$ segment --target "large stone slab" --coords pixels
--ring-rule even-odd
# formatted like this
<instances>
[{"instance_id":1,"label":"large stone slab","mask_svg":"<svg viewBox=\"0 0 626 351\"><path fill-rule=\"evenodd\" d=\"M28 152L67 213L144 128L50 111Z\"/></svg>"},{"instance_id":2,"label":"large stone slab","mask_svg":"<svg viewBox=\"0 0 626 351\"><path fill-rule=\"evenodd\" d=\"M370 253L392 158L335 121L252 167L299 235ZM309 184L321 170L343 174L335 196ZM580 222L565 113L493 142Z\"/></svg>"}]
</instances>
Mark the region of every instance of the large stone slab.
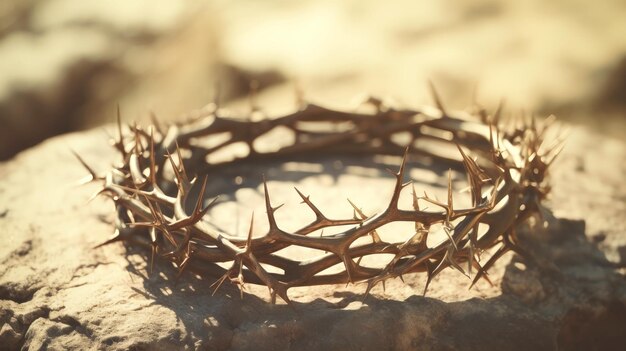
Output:
<instances>
[{"instance_id":1,"label":"large stone slab","mask_svg":"<svg viewBox=\"0 0 626 351\"><path fill-rule=\"evenodd\" d=\"M77 149L96 170L105 171L116 158L101 129L53 138L0 166L0 349L103 349L112 350L145 349L155 350L206 349L222 350L307 349L534 350L603 348L618 349L626 336L626 227L625 144L575 127L568 145L553 172L553 195L548 204L556 216L547 229L529 233L526 245L534 254L530 261L508 253L490 272L494 287L482 282L468 291L469 281L457 272L446 271L434 280L426 297L421 297L425 276L417 275L405 277L406 282L388 281L385 292L379 286L362 302L363 285L299 288L289 292L296 302L294 310L285 304L269 305L267 289L251 286L241 300L238 289L226 285L213 296L212 280L186 273L176 282L176 271L159 261L151 275L147 269L147 253L118 243L96 249L92 248L112 234L113 204L104 198L85 203L99 185L75 186L84 171L69 150ZM314 173L297 179L282 179L278 171L270 184L275 202L287 202L285 213L303 213L295 198L282 190L295 183L321 201L320 208L342 215L349 211L343 199L353 195L369 213L378 210L374 198L384 198L392 180L372 171L370 166L351 159L357 166L342 168L335 178ZM212 213L224 225L245 233L251 210L263 215L258 187L237 191L232 199L247 202L226 201ZM436 183L441 175L434 173L431 180Z\"/></svg>"}]
</instances>

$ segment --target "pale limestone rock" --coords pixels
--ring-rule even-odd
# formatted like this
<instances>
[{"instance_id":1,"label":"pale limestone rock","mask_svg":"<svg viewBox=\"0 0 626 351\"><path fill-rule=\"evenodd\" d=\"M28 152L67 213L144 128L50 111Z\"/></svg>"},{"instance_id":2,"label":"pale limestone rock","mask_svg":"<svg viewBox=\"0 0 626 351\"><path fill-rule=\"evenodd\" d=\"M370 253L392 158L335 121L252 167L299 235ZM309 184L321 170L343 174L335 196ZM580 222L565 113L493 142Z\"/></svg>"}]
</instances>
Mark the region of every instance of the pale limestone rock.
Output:
<instances>
[{"instance_id":1,"label":"pale limestone rock","mask_svg":"<svg viewBox=\"0 0 626 351\"><path fill-rule=\"evenodd\" d=\"M553 198L548 204L557 217L546 232L533 233L526 244L535 254L531 262L508 253L489 273L496 287L481 282L469 292L467 279L451 269L434 279L426 298L421 296L425 276L405 276L406 282L388 281L385 293L380 286L362 303L363 285L301 288L290 291L296 310L283 304L269 305L266 288L251 286L242 301L236 288L226 285L212 297L211 280L187 274L175 285L175 271L160 261L152 275L147 274L146 253L119 243L92 250L112 232L113 206L106 198L85 203L99 185L74 186L84 171L68 150L77 149L96 170L105 171L116 158L100 130L56 137L0 165L0 343L6 349L39 349L174 350L178 349L247 350L282 349L307 350L321 349L520 350L546 350L591 347L593 338L623 343L626 320L626 284L624 278L624 202L626 191L623 181L625 148L622 142L601 137L581 129L575 129L568 146L553 172ZM341 187L356 182L363 193L390 185L389 178L350 175L347 179L305 177L299 180L307 192L323 199L328 190L343 193ZM271 183L277 200L283 196L289 208L297 206L282 189L280 174ZM320 207L340 213L347 209L326 199ZM246 218L257 203L251 204L237 215ZM374 212L376 205L363 198L365 208ZM220 211L238 208L232 202ZM236 226L234 217L224 224ZM382 190L370 196L385 196ZM613 343L599 345L609 350Z\"/></svg>"}]
</instances>

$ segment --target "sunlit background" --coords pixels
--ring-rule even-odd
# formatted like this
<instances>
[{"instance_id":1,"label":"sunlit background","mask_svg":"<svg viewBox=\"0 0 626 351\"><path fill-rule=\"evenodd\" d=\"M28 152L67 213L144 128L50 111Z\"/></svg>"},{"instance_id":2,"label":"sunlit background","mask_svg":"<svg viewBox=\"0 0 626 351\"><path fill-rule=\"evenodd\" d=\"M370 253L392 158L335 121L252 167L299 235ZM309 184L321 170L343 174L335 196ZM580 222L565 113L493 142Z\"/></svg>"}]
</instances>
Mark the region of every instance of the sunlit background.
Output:
<instances>
[{"instance_id":1,"label":"sunlit background","mask_svg":"<svg viewBox=\"0 0 626 351\"><path fill-rule=\"evenodd\" d=\"M504 97L509 114L534 111L538 117L553 113L563 120L584 124L611 137L623 137L626 124L626 2L618 0L598 1L456 1L308 1L52 0L0 0L0 160L54 135L96 126L114 121L118 104L124 120L146 121L151 112L167 122L184 117L185 113L213 102L219 85L219 101L245 115L250 80L259 82L258 104L270 113L288 112L294 108L294 85L301 86L307 99L331 106L351 106L358 97L370 94L394 100L398 105L416 107L430 103L426 87L427 79L435 83L447 106L462 109L470 105L474 99L492 109Z\"/></svg>"}]
</instances>

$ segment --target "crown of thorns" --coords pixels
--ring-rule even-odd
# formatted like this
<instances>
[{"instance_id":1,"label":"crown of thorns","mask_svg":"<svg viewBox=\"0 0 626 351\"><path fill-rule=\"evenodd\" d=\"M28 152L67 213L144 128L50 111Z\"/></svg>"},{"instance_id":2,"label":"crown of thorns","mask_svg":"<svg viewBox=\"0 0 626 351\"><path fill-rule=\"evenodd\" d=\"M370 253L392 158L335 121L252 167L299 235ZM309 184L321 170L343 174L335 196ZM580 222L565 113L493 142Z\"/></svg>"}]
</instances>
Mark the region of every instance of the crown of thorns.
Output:
<instances>
[{"instance_id":1,"label":"crown of thorns","mask_svg":"<svg viewBox=\"0 0 626 351\"><path fill-rule=\"evenodd\" d=\"M285 116L258 120L226 118L216 105L203 116L163 128L154 118L150 128L144 129L134 124L124 131L118 115L118 136L113 142L123 161L101 177L77 155L80 161L90 173L87 181L100 181L104 184L99 193L107 195L114 201L117 217L114 236L99 246L121 241L151 249L150 270L156 255L173 263L181 273L186 269L215 278L215 292L225 280L235 284L243 291L245 283L267 285L273 304L278 296L289 304L288 289L292 287L361 282L366 282L365 297L376 284L417 271L426 273L425 293L432 278L450 266L471 278L471 288L480 278L489 281L487 271L502 255L511 250L522 253L515 229L531 217L541 214L541 203L549 189L544 178L550 165L563 147L563 138L557 138L549 146L544 143L545 133L553 118L540 123L533 118L512 119L505 123L500 122L500 106L493 116L481 108L465 113L448 113L432 88L436 107L421 110L395 109L374 98L365 101L375 108L373 113L339 111L300 101L298 111ZM280 206L274 207L264 178L265 205L270 229L260 237L252 234L253 213L247 238L217 230L204 217L212 204L204 199L209 169L221 165L207 161L210 156L230 145L241 142L248 146L248 155L225 162L231 164L249 161L292 158L308 154L343 153L374 155L402 155L391 198L379 200L387 203L385 209L369 218L354 203L354 217L344 219L330 219L298 188L294 189L315 216L314 220L293 232L282 230L274 215ZM446 202L426 195L419 196L412 188L412 210L399 209L400 193L411 183L405 181L407 158L415 153L464 169L467 175L471 205L467 209L454 207L450 172L448 178ZM288 128L295 136L293 143L269 152L260 152L253 142L277 127ZM377 233L378 228L391 222L414 222L414 229L406 233L404 242L384 242ZM320 257L306 260L278 255L277 251L292 245L320 250ZM390 253L393 257L383 267L375 268L360 265L364 256ZM435 223L444 229L446 239L430 247L426 241ZM347 225L351 227L334 235L310 236L314 231ZM203 146L200 141L213 139L219 134L229 138L211 146ZM343 269L338 273L324 274L323 270L341 263ZM450 145L458 151L454 158L439 151ZM480 254L487 251L492 254L483 265L480 261ZM435 210L420 209L420 202L434 204ZM371 243L357 244L355 240L371 236ZM410 136L409 140L398 142L399 133ZM488 224L488 230L480 235L478 226ZM269 272L263 265L273 266L281 273Z\"/></svg>"}]
</instances>

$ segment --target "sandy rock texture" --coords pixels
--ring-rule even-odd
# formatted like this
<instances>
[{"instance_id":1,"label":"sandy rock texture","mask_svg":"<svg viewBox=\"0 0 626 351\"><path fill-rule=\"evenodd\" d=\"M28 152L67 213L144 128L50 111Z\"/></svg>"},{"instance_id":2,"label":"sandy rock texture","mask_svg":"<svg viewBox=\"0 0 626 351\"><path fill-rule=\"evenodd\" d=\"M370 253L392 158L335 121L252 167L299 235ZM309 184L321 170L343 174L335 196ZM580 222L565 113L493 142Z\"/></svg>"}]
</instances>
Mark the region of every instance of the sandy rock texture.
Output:
<instances>
[{"instance_id":1,"label":"sandy rock texture","mask_svg":"<svg viewBox=\"0 0 626 351\"><path fill-rule=\"evenodd\" d=\"M116 157L101 129L53 138L0 166L0 350L66 350L70 349L141 350L263 350L278 349L311 350L413 349L424 350L491 350L620 349L626 334L626 219L626 186L622 179L626 171L626 148L623 142L574 127L569 144L553 172L553 196L548 204L555 216L547 229L525 233L525 245L533 254L528 260L509 253L489 272L495 286L481 282L469 292L467 279L456 272L446 271L434 280L426 297L421 297L425 276L405 277L406 282L388 281L385 292L379 286L362 302L363 285L302 288L290 291L296 307L268 304L267 288L249 287L242 300L237 289L226 285L213 296L212 280L186 273L176 282L176 271L159 261L151 275L148 271L147 253L118 243L93 250L112 233L113 204L103 198L85 204L98 185L75 186L84 171L69 150L76 149L99 171L105 171ZM383 196L380 185L388 186L391 179L359 176L350 168L334 182L311 176L299 180L314 198L335 190L343 197L352 195L340 185L358 182L360 192ZM231 211L230 224L249 215L248 208L240 214ZM365 210L376 211L376 205L363 198ZM281 177L277 174L270 186L280 190ZM339 211L330 201L321 208ZM289 199L286 207L298 206Z\"/></svg>"}]
</instances>

